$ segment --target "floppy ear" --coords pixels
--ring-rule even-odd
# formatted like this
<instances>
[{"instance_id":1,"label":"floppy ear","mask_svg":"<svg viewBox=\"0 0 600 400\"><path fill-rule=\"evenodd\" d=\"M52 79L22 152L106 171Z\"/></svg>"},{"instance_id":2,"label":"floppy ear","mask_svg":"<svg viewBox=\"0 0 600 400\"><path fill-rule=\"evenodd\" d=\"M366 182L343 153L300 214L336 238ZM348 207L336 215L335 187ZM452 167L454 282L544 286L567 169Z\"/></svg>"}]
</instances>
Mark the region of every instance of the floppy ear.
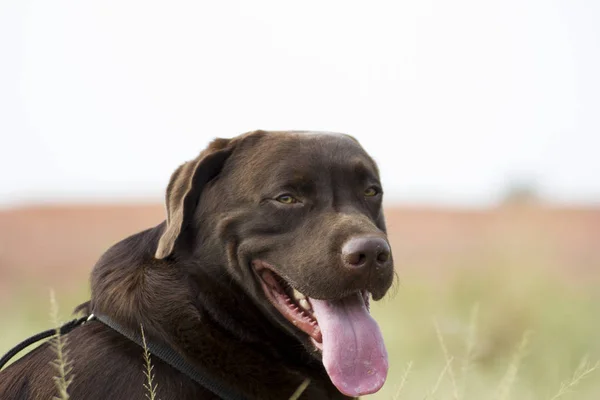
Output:
<instances>
[{"instance_id":1,"label":"floppy ear","mask_svg":"<svg viewBox=\"0 0 600 400\"><path fill-rule=\"evenodd\" d=\"M167 224L165 230L160 238L154 258L162 259L172 255L176 243L186 226L190 222L204 186L218 175L227 159L233 151L234 147L229 139L215 139L198 157L181 165L172 175L166 191Z\"/></svg>"}]
</instances>

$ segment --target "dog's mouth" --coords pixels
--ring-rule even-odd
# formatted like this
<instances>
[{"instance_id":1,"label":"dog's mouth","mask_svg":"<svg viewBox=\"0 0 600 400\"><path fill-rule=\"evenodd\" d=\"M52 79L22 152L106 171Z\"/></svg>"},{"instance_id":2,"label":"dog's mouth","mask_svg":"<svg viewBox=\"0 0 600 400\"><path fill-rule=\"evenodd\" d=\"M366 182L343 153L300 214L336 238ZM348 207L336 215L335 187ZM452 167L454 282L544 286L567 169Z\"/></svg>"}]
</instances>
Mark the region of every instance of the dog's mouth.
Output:
<instances>
[{"instance_id":1,"label":"dog's mouth","mask_svg":"<svg viewBox=\"0 0 600 400\"><path fill-rule=\"evenodd\" d=\"M257 268L263 289L267 297L273 306L289 321L295 326L310 336L316 347L322 350L322 334L312 308L310 298L295 289L282 278L270 269L264 267L262 268Z\"/></svg>"},{"instance_id":2,"label":"dog's mouth","mask_svg":"<svg viewBox=\"0 0 600 400\"><path fill-rule=\"evenodd\" d=\"M369 301L370 293L365 290L358 291L341 298L326 300L315 299L305 295L299 291L274 271L272 266L265 262L257 260L252 263L267 299L288 321L310 337L311 342L323 353L323 363L332 382L343 394L350 396L359 396L376 392L382 387L387 375L388 365L387 355L380 329L369 313Z\"/></svg>"}]
</instances>

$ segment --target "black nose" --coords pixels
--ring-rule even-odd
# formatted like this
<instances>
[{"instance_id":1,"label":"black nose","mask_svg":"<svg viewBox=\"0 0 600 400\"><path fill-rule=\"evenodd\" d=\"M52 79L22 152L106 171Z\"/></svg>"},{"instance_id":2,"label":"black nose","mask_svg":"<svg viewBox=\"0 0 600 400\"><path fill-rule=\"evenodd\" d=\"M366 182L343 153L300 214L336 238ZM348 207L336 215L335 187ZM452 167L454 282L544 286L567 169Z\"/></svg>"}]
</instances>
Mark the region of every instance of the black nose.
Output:
<instances>
[{"instance_id":1,"label":"black nose","mask_svg":"<svg viewBox=\"0 0 600 400\"><path fill-rule=\"evenodd\" d=\"M345 266L351 269L376 268L380 268L389 265L391 251L389 245L386 240L376 237L356 237L349 240L342 246L342 260Z\"/></svg>"}]
</instances>

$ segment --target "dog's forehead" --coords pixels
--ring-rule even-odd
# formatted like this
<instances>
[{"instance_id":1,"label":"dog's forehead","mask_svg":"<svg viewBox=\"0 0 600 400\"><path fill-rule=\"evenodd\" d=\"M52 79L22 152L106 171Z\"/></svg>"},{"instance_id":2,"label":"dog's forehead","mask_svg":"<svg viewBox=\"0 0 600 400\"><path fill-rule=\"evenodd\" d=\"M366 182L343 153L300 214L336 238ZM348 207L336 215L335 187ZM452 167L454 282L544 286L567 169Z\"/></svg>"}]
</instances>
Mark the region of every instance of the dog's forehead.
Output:
<instances>
[{"instance_id":1,"label":"dog's forehead","mask_svg":"<svg viewBox=\"0 0 600 400\"><path fill-rule=\"evenodd\" d=\"M312 179L325 176L338 171L344 174L353 174L358 173L378 177L378 170L376 164L360 145L357 140L350 136L342 133L317 131L262 131L260 135L247 146L243 146L237 154L236 159L230 173L240 182L254 181L254 183L271 180L275 177L283 178L288 177L296 178L301 176Z\"/></svg>"},{"instance_id":2,"label":"dog's forehead","mask_svg":"<svg viewBox=\"0 0 600 400\"><path fill-rule=\"evenodd\" d=\"M290 141L311 142L315 140L326 140L324 141L332 140L345 141L349 140L357 144L359 143L355 138L348 134L343 132L327 131L303 130L291 130L287 131L257 131L250 134L258 134L268 141L278 141L283 142Z\"/></svg>"},{"instance_id":3,"label":"dog's forehead","mask_svg":"<svg viewBox=\"0 0 600 400\"><path fill-rule=\"evenodd\" d=\"M374 167L374 163L356 139L343 133L318 131L287 131L285 132L269 132L259 141L258 150L253 158L264 160L264 163L269 164L285 165L286 160L296 165L312 166L316 167L321 166L345 165L362 162Z\"/></svg>"},{"instance_id":4,"label":"dog's forehead","mask_svg":"<svg viewBox=\"0 0 600 400\"><path fill-rule=\"evenodd\" d=\"M344 138L350 138L349 135L341 132L327 131L312 131L296 130L285 132L289 135L295 135L313 137L323 137Z\"/></svg>"},{"instance_id":5,"label":"dog's forehead","mask_svg":"<svg viewBox=\"0 0 600 400\"><path fill-rule=\"evenodd\" d=\"M319 131L267 131L262 141L265 147L269 147L275 150L288 149L292 148L296 151L307 151L317 153L316 148L332 148L336 150L341 150L345 148L354 150L358 152L364 152L358 141L350 135L341 132Z\"/></svg>"}]
</instances>

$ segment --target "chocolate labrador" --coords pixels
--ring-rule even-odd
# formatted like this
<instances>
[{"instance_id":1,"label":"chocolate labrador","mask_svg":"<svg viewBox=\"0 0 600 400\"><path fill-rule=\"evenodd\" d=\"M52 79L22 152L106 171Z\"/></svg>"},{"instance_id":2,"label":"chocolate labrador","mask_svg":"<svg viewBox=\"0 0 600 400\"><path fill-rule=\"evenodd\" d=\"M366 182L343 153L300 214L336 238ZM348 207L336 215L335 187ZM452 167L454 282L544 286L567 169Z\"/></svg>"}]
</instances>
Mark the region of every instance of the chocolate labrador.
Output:
<instances>
[{"instance_id":1,"label":"chocolate labrador","mask_svg":"<svg viewBox=\"0 0 600 400\"><path fill-rule=\"evenodd\" d=\"M382 189L376 164L355 139L348 135L317 132L276 132L256 131L230 139L216 139L195 159L182 165L173 173L166 192L166 222L118 242L101 257L91 273L91 300L79 309L98 316L65 334L73 379L69 387L70 399L145 399L143 351L134 335L143 329L150 348L158 399L287 399L308 379L302 399L346 399L379 391L387 377L388 360L380 329L369 313L369 301L381 299L393 283L394 268L382 210ZM31 351L0 374L0 399L50 399L56 392L52 362L56 357L48 342Z\"/></svg>"}]
</instances>

